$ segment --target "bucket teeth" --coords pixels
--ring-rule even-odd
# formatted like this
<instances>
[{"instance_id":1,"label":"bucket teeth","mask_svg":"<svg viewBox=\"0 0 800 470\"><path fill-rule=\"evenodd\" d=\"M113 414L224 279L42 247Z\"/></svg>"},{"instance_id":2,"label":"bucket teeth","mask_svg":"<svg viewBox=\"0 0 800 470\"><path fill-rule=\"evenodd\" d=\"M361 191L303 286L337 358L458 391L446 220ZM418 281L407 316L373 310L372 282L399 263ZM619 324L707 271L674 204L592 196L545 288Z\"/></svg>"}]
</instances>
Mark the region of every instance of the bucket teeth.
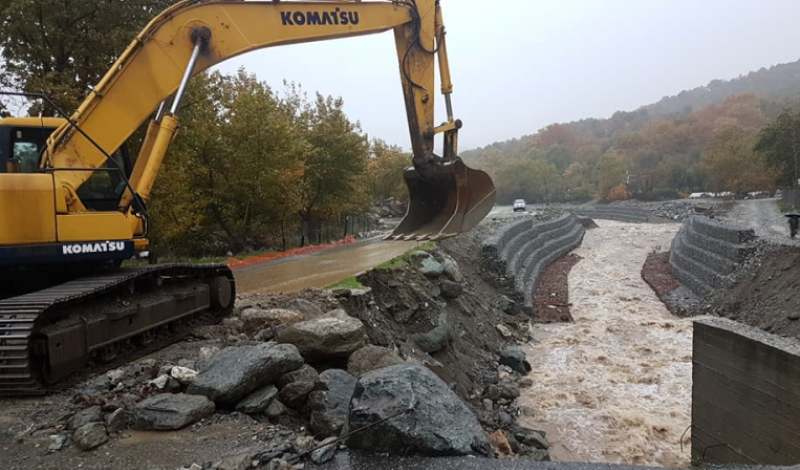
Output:
<instances>
[{"instance_id":1,"label":"bucket teeth","mask_svg":"<svg viewBox=\"0 0 800 470\"><path fill-rule=\"evenodd\" d=\"M468 231L480 222L490 211L494 205L496 192L493 182L485 172L467 167L459 157L454 160L438 166L431 176L422 177L414 168L407 169L404 175L409 193L409 205L406 215L398 226L386 239L397 240L440 240Z\"/></svg>"}]
</instances>

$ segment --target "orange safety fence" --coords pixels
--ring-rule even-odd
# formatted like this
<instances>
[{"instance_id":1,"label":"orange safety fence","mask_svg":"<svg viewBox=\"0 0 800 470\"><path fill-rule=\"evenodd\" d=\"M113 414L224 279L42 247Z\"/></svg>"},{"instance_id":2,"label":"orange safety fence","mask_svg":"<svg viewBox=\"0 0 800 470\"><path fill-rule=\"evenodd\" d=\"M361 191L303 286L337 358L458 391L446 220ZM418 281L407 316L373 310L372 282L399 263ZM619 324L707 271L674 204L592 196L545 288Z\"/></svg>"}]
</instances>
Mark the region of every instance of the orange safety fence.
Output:
<instances>
[{"instance_id":1,"label":"orange safety fence","mask_svg":"<svg viewBox=\"0 0 800 470\"><path fill-rule=\"evenodd\" d=\"M227 262L228 267L234 270L253 265L293 256L307 255L340 246L348 245L357 241L356 237L349 235L342 239L329 243L295 248L280 252L269 252L248 257L243 259L235 258L229 258Z\"/></svg>"}]
</instances>

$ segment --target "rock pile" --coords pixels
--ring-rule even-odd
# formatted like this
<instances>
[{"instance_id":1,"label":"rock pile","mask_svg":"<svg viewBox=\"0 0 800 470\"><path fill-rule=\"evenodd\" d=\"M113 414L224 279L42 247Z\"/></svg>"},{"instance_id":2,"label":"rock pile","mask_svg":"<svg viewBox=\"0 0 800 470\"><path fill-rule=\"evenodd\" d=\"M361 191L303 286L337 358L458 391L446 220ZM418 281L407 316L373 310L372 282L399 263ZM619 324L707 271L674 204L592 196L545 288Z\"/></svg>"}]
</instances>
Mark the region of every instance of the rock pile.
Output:
<instances>
[{"instance_id":1,"label":"rock pile","mask_svg":"<svg viewBox=\"0 0 800 470\"><path fill-rule=\"evenodd\" d=\"M311 295L289 300L244 301L221 325L196 330L195 335L203 341L191 354L171 361L144 359L108 372L84 384L72 402L79 407L67 420L67 433L53 434L49 447L54 453L73 443L82 450L96 449L125 429L156 431L197 429L222 416L241 417L289 429L278 439L251 452L241 453L198 468L247 468L255 464L292 467L301 452L317 464L330 460L339 449L339 436L351 448L432 455L463 455L520 454L530 447L531 438L520 438L515 431L515 399L520 393L515 381L531 369L520 350L497 348L506 342L495 329L496 315L509 319L506 327L512 340L526 330L524 325L515 326L512 314L494 310L503 298L481 298L470 291L469 282L455 259L439 249L432 253L421 251L409 256L409 264L396 271L373 274L374 288L342 290L317 298ZM506 446L493 445L500 433L490 441L488 431L501 433Z\"/></svg>"}]
</instances>

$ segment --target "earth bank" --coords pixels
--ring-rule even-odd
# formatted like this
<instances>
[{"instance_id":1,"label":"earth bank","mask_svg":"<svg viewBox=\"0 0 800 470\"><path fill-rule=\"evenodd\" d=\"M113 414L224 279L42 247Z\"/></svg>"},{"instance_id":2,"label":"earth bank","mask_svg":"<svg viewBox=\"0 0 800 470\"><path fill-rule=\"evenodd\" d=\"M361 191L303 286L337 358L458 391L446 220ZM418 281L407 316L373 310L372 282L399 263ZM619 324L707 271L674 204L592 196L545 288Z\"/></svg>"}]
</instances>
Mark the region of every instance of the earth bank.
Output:
<instances>
[{"instance_id":1,"label":"earth bank","mask_svg":"<svg viewBox=\"0 0 800 470\"><path fill-rule=\"evenodd\" d=\"M219 324L195 328L190 338L122 367L100 373L48 397L6 400L0 415L0 456L5 468L248 468L300 468L333 458L339 448L360 448L404 454L518 456L540 460L548 458L547 441L543 433L520 426L515 419L524 412L516 403L521 388L531 384L522 378L530 368L523 357L506 347L529 338L527 318L515 314L514 303L496 292L481 276L481 267L475 263L480 238L498 222L490 221L480 230L409 254L390 264L358 276L363 288L330 290L308 290L295 294L246 294L238 297L235 312ZM372 431L389 438L381 443L362 438ZM396 407L385 408L385 400L369 398L395 396ZM449 395L446 414L435 402ZM379 426L359 435L359 428ZM443 438L449 428L454 438Z\"/></svg>"}]
</instances>

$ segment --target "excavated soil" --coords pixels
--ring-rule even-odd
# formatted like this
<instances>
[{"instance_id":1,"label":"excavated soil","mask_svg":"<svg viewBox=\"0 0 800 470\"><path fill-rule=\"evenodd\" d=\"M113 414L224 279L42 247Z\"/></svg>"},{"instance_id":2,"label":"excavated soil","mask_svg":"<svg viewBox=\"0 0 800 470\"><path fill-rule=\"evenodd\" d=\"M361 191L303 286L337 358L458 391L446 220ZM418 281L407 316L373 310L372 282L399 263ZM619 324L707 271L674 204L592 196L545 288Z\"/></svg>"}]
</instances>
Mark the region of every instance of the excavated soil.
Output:
<instances>
[{"instance_id":1,"label":"excavated soil","mask_svg":"<svg viewBox=\"0 0 800 470\"><path fill-rule=\"evenodd\" d=\"M533 321L539 323L569 322L573 321L570 311L568 277L571 270L582 258L574 254L569 254L560 258L547 267L537 280L534 299L535 311Z\"/></svg>"},{"instance_id":2,"label":"excavated soil","mask_svg":"<svg viewBox=\"0 0 800 470\"><path fill-rule=\"evenodd\" d=\"M738 273L738 281L732 288L719 291L710 298L714 313L721 315L777 335L800 338L800 296L796 295L800 287L800 248L786 246L782 247L762 248Z\"/></svg>"}]
</instances>

